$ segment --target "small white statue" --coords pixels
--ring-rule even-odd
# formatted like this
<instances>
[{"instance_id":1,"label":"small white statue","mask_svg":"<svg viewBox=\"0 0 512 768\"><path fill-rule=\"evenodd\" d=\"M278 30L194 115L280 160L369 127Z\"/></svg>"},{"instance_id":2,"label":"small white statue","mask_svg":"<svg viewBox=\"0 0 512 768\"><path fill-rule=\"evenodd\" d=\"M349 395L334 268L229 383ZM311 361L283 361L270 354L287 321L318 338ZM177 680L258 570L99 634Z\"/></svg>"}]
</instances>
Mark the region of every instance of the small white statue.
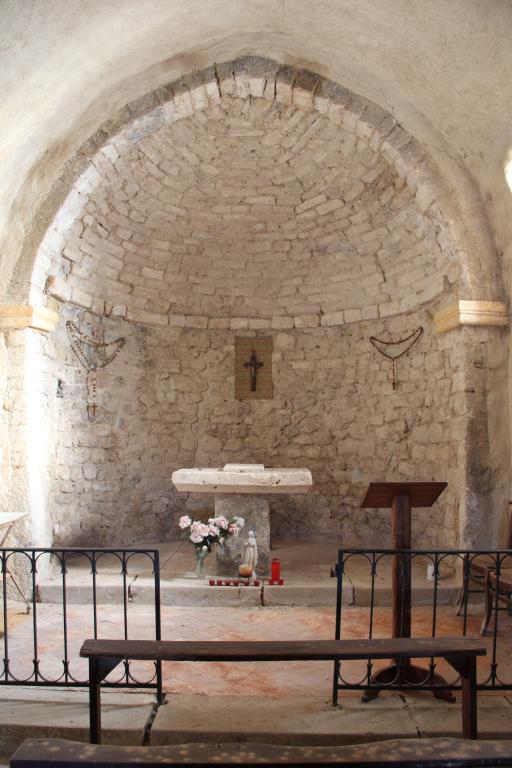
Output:
<instances>
[{"instance_id":1,"label":"small white statue","mask_svg":"<svg viewBox=\"0 0 512 768\"><path fill-rule=\"evenodd\" d=\"M256 568L258 560L258 555L257 544L254 531L250 530L247 538L244 542L243 560L243 564L252 567L252 575L254 579L256 576Z\"/></svg>"}]
</instances>

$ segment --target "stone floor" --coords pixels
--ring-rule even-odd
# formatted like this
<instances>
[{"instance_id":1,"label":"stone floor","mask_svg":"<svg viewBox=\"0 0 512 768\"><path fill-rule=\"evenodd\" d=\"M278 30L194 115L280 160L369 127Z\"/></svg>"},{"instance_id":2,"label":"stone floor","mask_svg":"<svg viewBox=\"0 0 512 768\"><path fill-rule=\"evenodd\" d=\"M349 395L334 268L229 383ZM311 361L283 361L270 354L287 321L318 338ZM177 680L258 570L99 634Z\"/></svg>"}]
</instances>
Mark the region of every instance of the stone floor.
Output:
<instances>
[{"instance_id":1,"label":"stone floor","mask_svg":"<svg viewBox=\"0 0 512 768\"><path fill-rule=\"evenodd\" d=\"M370 704L362 704L357 692L340 693L340 708L331 707L332 662L234 663L230 664L171 663L164 665L164 685L168 701L157 709L149 692L105 691L105 738L112 743L157 744L215 740L242 741L272 741L276 743L337 744L403 736L460 734L460 706L436 701L429 693L403 694L387 692ZM287 604L273 603L268 588L208 587L187 576L195 564L189 547L161 546L163 583L169 583L169 603L162 606L162 638L167 639L279 639L333 638L334 631L334 584L329 572L336 559L335 547L308 547L309 557L299 545L275 548L289 592ZM60 735L86 739L87 719L87 698L85 690L39 689L0 686L0 732L5 755L26 735ZM93 634L93 613L86 581L91 578L83 564L77 561L67 575L67 617L70 672L79 680L86 676L86 664L77 657L81 641ZM56 677L62 672L64 616L57 599L60 581L43 583L40 596L54 599L36 605L41 674ZM355 638L368 635L368 569L354 567L349 573L342 615L342 636ZM139 585L151 577L146 565L132 562L126 617L131 638L154 637L154 611ZM10 670L22 679L31 673L33 653L33 618L13 603L8 628ZM512 734L512 695L506 691L499 694L479 694L480 731L483 738L510 738ZM99 636L122 637L124 618L118 585L114 588L118 565L108 560L101 566L108 585L102 593L106 602L98 606ZM420 563L414 572L415 596L413 635L428 635L431 631L431 584L426 579L426 568ZM456 580L452 578L444 580L436 633L447 635L460 633L462 619L455 615ZM389 636L391 621L389 575L384 569L379 579L379 596L374 618L373 636ZM512 685L512 619L503 615L498 644L499 674ZM469 632L477 636L483 605L475 604L468 618ZM354 662L343 666L346 678L356 682L364 672L363 664ZM310 605L314 589L328 590L329 602ZM138 662L131 670L139 679L150 673L150 665ZM202 592L193 604L182 598L194 587ZM480 680L488 674L489 660L479 660ZM438 670L450 677L450 669L440 661ZM173 583L185 584L181 593L172 591ZM491 651L491 637L484 640Z\"/></svg>"}]
</instances>

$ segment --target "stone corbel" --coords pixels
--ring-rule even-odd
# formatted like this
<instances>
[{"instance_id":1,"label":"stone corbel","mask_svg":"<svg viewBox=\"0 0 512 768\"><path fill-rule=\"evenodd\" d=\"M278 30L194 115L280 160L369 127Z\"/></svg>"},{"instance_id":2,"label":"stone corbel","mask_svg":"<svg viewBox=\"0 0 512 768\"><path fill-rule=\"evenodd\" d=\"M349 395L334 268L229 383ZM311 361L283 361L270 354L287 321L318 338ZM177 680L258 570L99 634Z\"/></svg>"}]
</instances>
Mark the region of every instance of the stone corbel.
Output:
<instances>
[{"instance_id":1,"label":"stone corbel","mask_svg":"<svg viewBox=\"0 0 512 768\"><path fill-rule=\"evenodd\" d=\"M53 331L57 325L59 320L58 313L47 308L21 304L0 304L0 331L19 330L30 328L38 331L49 332Z\"/></svg>"},{"instance_id":2,"label":"stone corbel","mask_svg":"<svg viewBox=\"0 0 512 768\"><path fill-rule=\"evenodd\" d=\"M509 324L509 312L507 303L495 301L473 300L459 300L453 304L437 312L434 317L435 331L440 334L465 325L478 326L505 326Z\"/></svg>"}]
</instances>

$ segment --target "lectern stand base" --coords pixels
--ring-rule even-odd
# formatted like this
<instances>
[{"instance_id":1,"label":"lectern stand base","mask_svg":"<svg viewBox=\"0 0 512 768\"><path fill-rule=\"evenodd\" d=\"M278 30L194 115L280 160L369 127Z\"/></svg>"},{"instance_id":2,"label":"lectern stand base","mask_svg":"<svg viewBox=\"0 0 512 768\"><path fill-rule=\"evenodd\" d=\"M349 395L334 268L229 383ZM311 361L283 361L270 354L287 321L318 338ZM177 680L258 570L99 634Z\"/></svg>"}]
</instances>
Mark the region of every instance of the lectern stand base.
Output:
<instances>
[{"instance_id":1,"label":"lectern stand base","mask_svg":"<svg viewBox=\"0 0 512 768\"><path fill-rule=\"evenodd\" d=\"M382 688L372 686L366 689L362 698L362 702L368 702L378 697L379 693L387 686L393 684L403 684L404 688L413 688L423 683L427 680L434 685L442 686L447 684L445 679L440 675L436 673L430 675L427 669L408 663L395 663L380 670L373 676L373 680L376 686L382 685ZM451 703L455 703L455 698L452 691L445 689L432 687L432 692L435 697L441 700Z\"/></svg>"}]
</instances>

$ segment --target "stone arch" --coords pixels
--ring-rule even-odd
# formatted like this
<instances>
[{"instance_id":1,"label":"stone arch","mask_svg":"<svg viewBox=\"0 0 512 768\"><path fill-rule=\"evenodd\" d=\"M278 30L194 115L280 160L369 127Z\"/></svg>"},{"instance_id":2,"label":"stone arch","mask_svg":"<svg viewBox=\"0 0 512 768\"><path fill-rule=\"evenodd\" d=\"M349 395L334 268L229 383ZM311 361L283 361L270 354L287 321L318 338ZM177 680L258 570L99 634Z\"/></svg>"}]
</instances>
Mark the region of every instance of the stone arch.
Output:
<instances>
[{"instance_id":1,"label":"stone arch","mask_svg":"<svg viewBox=\"0 0 512 768\"><path fill-rule=\"evenodd\" d=\"M315 334L324 334L329 347L318 363L325 366L321 384L329 387L328 363L337 353L337 332L341 329L353 354L361 353L367 364L366 377L372 371L386 383L385 369L371 361L363 345L370 322L374 332L401 334L405 323L422 323L449 296L499 298L501 289L492 269L483 272L474 241L486 242L485 227L472 229L463 222L458 198L423 148L387 113L368 101L310 72L279 65L269 60L250 57L200 71L155 91L128 108L108 134L101 130L90 142L90 159L71 162L70 172L81 166L41 241L29 282L30 264L21 265L17 277L16 298L38 304L56 299L63 304L64 318L83 308L104 319L111 332L126 322L135 327L129 347L134 354L153 355L158 341L150 340L147 328L167 329L176 345L187 333L208 356L207 332L276 332L278 360L289 349L295 348L294 371L301 371L312 387L313 373L307 357L315 349ZM386 185L394 190L390 199L401 201L388 209L384 227L375 223L388 202L380 200L380 188L366 206L378 205L365 228L358 230L357 210L345 213L356 240L369 234L365 257L362 272L356 272L338 305L335 298L316 302L308 297L315 295L314 269L307 273L309 293L298 297L296 309L274 297L262 313L252 304L244 315L238 304L231 303L224 314L207 309L207 300L187 311L194 297L191 291L184 306L176 308L177 301L165 302L163 294L183 271L173 270L169 284L154 252L149 255L139 292L133 274L124 285L120 277L130 257L130 237L111 238L109 231L99 234L102 190L107 187L115 192L114 168L117 161L132 155L135 164L140 148L159 134L219 109L256 110L258 105L279 110L290 124L295 114L304 117L304 134L317 121L338 138L337 152L348 155L355 151L357 162L367 153L369 160L366 186L360 169L354 192L344 186L345 197L334 190L300 199L285 223L302 216L330 217L335 223L338 212L373 184L372 168L382 161L381 173L391 174ZM437 410L458 425L451 435L434 416L426 424L400 414L396 435L401 438L412 431L419 444L408 465L405 451L395 460L389 455L380 470L394 471L407 478L417 463L430 475L449 465L451 482L460 490L466 482L466 460L457 444L470 435L471 473L478 464L471 451L481 437L482 419L469 425L457 414L476 348L482 346L467 333L464 346L460 350L452 340L437 340L431 331L423 363L426 376L430 367L442 366L445 372L441 400L434 390L420 404L431 412ZM326 489L317 506L326 531L346 534L345 528L329 523L329 504L336 498L349 517L366 478L346 468L341 472L332 466L321 481ZM119 495L96 467L110 452L116 461L122 440L119 435L113 443L99 449L83 477L62 477L61 488L68 482L84 488L84 495L98 493L112 494L111 508ZM393 241L395 229L385 226L394 215L400 228L406 220L411 241L403 251L403 263L394 263L391 248L389 262L395 271L383 279L384 266L375 255ZM137 502L149 509L157 530L158 520L175 499L164 490L144 487ZM458 527L464 532L466 497L459 510L453 494L437 523L451 537ZM169 371L176 398L183 400L193 385L194 371ZM295 422L281 415L288 442L273 449L276 458L287 453L296 462L300 455L290 450L297 435ZM66 537L86 541L100 526L98 510L89 508L89 519L82 533L70 523ZM191 426L184 440L187 460L197 459L199 442L194 427L201 415L198 405L190 417ZM314 417L305 412L300 419L311 449L311 460L317 460L327 447L314 443ZM216 424L217 435L208 434L212 448L203 455L211 461L216 452L232 450L221 424ZM347 266L333 258L320 287L323 292ZM326 422L324 434L339 442L351 433L352 425L330 428ZM363 424L381 434L389 430L383 412ZM139 486L140 461L136 470L123 476L124 494L135 477ZM143 177L155 188L152 204L163 187L145 168ZM388 296L378 301L379 289L372 290L373 279L387 283ZM460 374L457 391L447 378L450 366ZM477 492L486 502L491 486L479 481ZM159 385L152 394L155 401L166 401L165 387ZM371 520L361 522L360 540L370 535ZM430 441L436 445L437 457L428 459L425 445ZM354 379L344 382L348 398L353 397ZM485 399L486 382L479 381L480 407ZM368 278L360 299L351 301L364 279ZM126 541L139 535L133 519ZM84 239L84 218L90 218L89 237ZM273 203L260 200L250 204L271 207ZM405 268L417 256L417 270ZM298 334L303 332L303 347L297 350ZM360 446L360 456L369 459L367 448ZM111 511L108 525L113 530L116 521ZM435 527L427 541L438 541ZM93 456L82 445L84 460ZM286 522L287 509L276 510ZM219 170L213 163L209 171L214 177ZM332 234L321 229L316 239ZM247 445L246 453L263 448ZM340 459L339 453L330 456L332 463ZM280 411L287 409L284 393ZM96 491L88 490L89 484L97 483ZM302 529L307 529L302 509ZM258 301L270 290L266 286ZM146 154L147 162L159 168ZM234 288L240 289L240 274ZM132 484L128 491L138 496ZM197 376L201 364L195 360ZM176 204L171 194L168 205ZM193 267L184 277L191 278ZM84 417L74 412L77 421Z\"/></svg>"},{"instance_id":2,"label":"stone arch","mask_svg":"<svg viewBox=\"0 0 512 768\"><path fill-rule=\"evenodd\" d=\"M164 124L172 124L221 103L223 98L238 98L244 101L261 99L324 115L340 129L364 141L384 158L407 186L419 211L431 220L443 252L452 263L450 279L465 298L502 298L503 292L495 262L495 256L487 224L469 201L471 197L470 183L466 180L466 188L457 190L448 182L423 147L403 129L394 117L376 105L336 84L311 72L281 65L271 60L252 56L208 68L177 80L148 94L129 105L109 124L100 128L68 164L61 181L41 213L47 219L47 231L39 245L33 245L20 262L8 296L9 300L44 300L44 286L51 260L58 250L62 233L84 205L87 195L100 180L95 163L104 164L117 141L137 145L139 137L153 134ZM466 215L460 204L464 201L473 207Z\"/></svg>"}]
</instances>

